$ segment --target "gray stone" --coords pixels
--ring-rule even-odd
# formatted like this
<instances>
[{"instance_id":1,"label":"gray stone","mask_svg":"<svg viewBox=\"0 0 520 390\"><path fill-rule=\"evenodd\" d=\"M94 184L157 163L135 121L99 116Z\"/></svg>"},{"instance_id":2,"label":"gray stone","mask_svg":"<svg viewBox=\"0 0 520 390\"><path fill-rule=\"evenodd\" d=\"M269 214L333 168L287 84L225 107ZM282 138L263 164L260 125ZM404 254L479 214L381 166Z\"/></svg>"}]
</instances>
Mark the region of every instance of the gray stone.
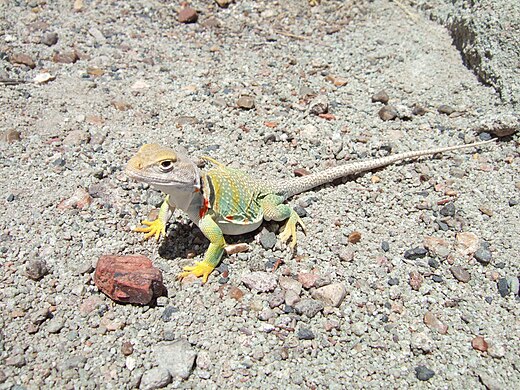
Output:
<instances>
[{"instance_id":1,"label":"gray stone","mask_svg":"<svg viewBox=\"0 0 520 390\"><path fill-rule=\"evenodd\" d=\"M152 390L162 388L168 385L173 380L168 370L160 367L156 367L147 371L143 374L139 388L145 390Z\"/></svg>"},{"instance_id":2,"label":"gray stone","mask_svg":"<svg viewBox=\"0 0 520 390\"><path fill-rule=\"evenodd\" d=\"M314 317L318 313L324 308L323 304L319 301L312 299L303 299L294 306L295 311L299 314L305 315L310 318Z\"/></svg>"},{"instance_id":3,"label":"gray stone","mask_svg":"<svg viewBox=\"0 0 520 390\"><path fill-rule=\"evenodd\" d=\"M422 381L427 381L432 378L435 374L435 372L427 367L423 365L422 365L415 367L415 372L417 379L421 380Z\"/></svg>"},{"instance_id":4,"label":"gray stone","mask_svg":"<svg viewBox=\"0 0 520 390\"><path fill-rule=\"evenodd\" d=\"M50 320L47 325L47 331L52 334L59 333L64 326L64 322L63 319L59 318L54 318Z\"/></svg>"},{"instance_id":5,"label":"gray stone","mask_svg":"<svg viewBox=\"0 0 520 390\"><path fill-rule=\"evenodd\" d=\"M45 261L42 259L34 259L30 261L29 262L25 268L25 272L28 277L33 280L38 280L47 275L49 271Z\"/></svg>"},{"instance_id":6,"label":"gray stone","mask_svg":"<svg viewBox=\"0 0 520 390\"><path fill-rule=\"evenodd\" d=\"M497 286L499 294L503 297L505 297L509 294L510 290L506 278L500 278L497 282Z\"/></svg>"},{"instance_id":7,"label":"gray stone","mask_svg":"<svg viewBox=\"0 0 520 390\"><path fill-rule=\"evenodd\" d=\"M164 342L157 345L154 350L154 354L159 367L168 371L172 377L179 377L183 379L187 379L190 376L197 354L188 341L184 339L180 339L172 342Z\"/></svg>"},{"instance_id":8,"label":"gray stone","mask_svg":"<svg viewBox=\"0 0 520 390\"><path fill-rule=\"evenodd\" d=\"M276 234L273 232L265 231L264 230L260 236L260 242L263 248L266 249L272 249L276 245L277 239Z\"/></svg>"},{"instance_id":9,"label":"gray stone","mask_svg":"<svg viewBox=\"0 0 520 390\"><path fill-rule=\"evenodd\" d=\"M474 253L474 257L477 261L483 265L486 265L490 263L492 257L491 253L488 249L481 247Z\"/></svg>"},{"instance_id":10,"label":"gray stone","mask_svg":"<svg viewBox=\"0 0 520 390\"><path fill-rule=\"evenodd\" d=\"M315 338L315 336L311 329L305 328L300 328L297 333L297 337L301 340L311 340Z\"/></svg>"}]
</instances>

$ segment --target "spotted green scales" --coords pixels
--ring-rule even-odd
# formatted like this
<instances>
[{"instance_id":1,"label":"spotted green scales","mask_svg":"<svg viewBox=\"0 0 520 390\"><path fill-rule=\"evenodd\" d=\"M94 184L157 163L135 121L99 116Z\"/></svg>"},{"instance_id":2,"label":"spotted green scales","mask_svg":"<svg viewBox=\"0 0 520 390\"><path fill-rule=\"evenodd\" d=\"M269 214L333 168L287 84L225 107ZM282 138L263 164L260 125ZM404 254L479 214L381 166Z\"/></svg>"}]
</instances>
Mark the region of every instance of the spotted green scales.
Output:
<instances>
[{"instance_id":1,"label":"spotted green scales","mask_svg":"<svg viewBox=\"0 0 520 390\"><path fill-rule=\"evenodd\" d=\"M296 245L296 228L299 223L305 231L304 224L296 212L284 202L294 195L343 177L379 168L402 160L484 145L494 140L470 144L400 153L372 160L351 163L334 167L302 177L283 180L263 181L240 170L228 167L209 157L202 157L213 165L207 172L202 172L184 153L154 144L143 145L127 164L126 173L135 180L147 183L166 194L157 218L153 221L143 221L144 226L134 230L146 233L145 238L164 236L167 222L176 208L183 210L209 240L210 244L202 260L191 266L185 267L183 272L179 274L180 279L191 274L202 278L205 283L210 274L220 261L227 245L223 235L238 235L256 230L264 220L287 221L280 237L282 242L290 241L291 249Z\"/></svg>"}]
</instances>

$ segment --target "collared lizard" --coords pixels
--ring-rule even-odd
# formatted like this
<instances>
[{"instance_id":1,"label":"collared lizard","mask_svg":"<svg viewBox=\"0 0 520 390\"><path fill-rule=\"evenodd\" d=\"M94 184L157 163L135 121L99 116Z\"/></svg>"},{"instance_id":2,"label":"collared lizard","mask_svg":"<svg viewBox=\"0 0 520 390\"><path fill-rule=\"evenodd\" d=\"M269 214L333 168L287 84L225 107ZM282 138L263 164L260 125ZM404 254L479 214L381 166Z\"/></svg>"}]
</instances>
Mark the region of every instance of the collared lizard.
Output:
<instances>
[{"instance_id":1,"label":"collared lizard","mask_svg":"<svg viewBox=\"0 0 520 390\"><path fill-rule=\"evenodd\" d=\"M303 222L296 212L284 202L292 196L332 181L339 178L368 171L407 159L485 145L494 140L469 144L406 152L375 159L344 164L304 176L283 180L262 181L240 170L228 167L209 157L201 157L214 166L206 172L201 171L192 160L182 153L156 144L144 144L129 161L126 168L127 175L135 180L147 183L166 194L157 218L153 221L142 221L145 226L134 230L146 233L145 238L164 236L167 222L176 208L183 210L209 240L210 244L202 260L184 268L184 272L179 274L179 279L191 274L203 278L204 284L213 270L219 263L226 247L225 235L238 235L253 231L259 227L264 220L287 221L280 237L282 242L290 241L291 249L296 245L296 228L298 223L305 230Z\"/></svg>"}]
</instances>

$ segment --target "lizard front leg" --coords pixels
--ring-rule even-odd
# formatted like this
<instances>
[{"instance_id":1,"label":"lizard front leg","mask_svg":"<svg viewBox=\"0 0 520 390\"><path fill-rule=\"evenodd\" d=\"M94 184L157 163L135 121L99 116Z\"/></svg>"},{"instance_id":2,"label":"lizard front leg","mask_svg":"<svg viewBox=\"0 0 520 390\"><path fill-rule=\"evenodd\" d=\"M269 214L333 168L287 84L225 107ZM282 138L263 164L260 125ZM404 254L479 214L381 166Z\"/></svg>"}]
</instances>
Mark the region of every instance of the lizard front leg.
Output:
<instances>
[{"instance_id":1,"label":"lizard front leg","mask_svg":"<svg viewBox=\"0 0 520 390\"><path fill-rule=\"evenodd\" d=\"M304 232L306 231L304 223L296 212L289 206L283 203L283 197L275 195L268 195L262 201L262 206L264 213L264 219L279 221L287 220L284 228L280 236L280 241L285 242L291 239L290 246L293 250L297 241L296 229L297 223L301 225Z\"/></svg>"},{"instance_id":2,"label":"lizard front leg","mask_svg":"<svg viewBox=\"0 0 520 390\"><path fill-rule=\"evenodd\" d=\"M147 226L145 227L138 227L133 230L136 232L141 232L146 233L144 237L146 240L154 235L157 241L162 236L166 236L166 225L175 210L175 206L169 203L169 195L167 195L161 205L158 215L156 219L152 221L146 220L142 221L142 224Z\"/></svg>"},{"instance_id":3,"label":"lizard front leg","mask_svg":"<svg viewBox=\"0 0 520 390\"><path fill-rule=\"evenodd\" d=\"M209 276L214 269L219 263L224 252L226 245L221 229L209 214L206 214L199 222L199 227L204 235L210 240L210 244L206 252L202 261L198 262L191 266L184 267L184 272L179 273L178 278L181 279L191 274L197 277L202 277L202 282L205 284Z\"/></svg>"}]
</instances>

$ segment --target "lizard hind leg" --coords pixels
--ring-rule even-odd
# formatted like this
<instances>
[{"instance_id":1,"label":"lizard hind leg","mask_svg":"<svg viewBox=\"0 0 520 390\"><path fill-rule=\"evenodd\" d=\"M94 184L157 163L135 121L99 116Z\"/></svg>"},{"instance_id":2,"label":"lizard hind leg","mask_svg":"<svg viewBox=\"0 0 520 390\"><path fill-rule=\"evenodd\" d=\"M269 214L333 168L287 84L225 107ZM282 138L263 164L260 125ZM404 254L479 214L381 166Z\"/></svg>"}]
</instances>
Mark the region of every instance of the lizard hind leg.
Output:
<instances>
[{"instance_id":1,"label":"lizard hind leg","mask_svg":"<svg viewBox=\"0 0 520 390\"><path fill-rule=\"evenodd\" d=\"M290 239L290 246L293 250L297 242L297 224L300 224L305 235L306 229L304 224L299 215L288 205L281 203L282 201L281 197L271 196L264 199L263 205L264 217L267 220L271 220L280 221L287 220L287 221L279 237L282 242L286 242Z\"/></svg>"}]
</instances>

